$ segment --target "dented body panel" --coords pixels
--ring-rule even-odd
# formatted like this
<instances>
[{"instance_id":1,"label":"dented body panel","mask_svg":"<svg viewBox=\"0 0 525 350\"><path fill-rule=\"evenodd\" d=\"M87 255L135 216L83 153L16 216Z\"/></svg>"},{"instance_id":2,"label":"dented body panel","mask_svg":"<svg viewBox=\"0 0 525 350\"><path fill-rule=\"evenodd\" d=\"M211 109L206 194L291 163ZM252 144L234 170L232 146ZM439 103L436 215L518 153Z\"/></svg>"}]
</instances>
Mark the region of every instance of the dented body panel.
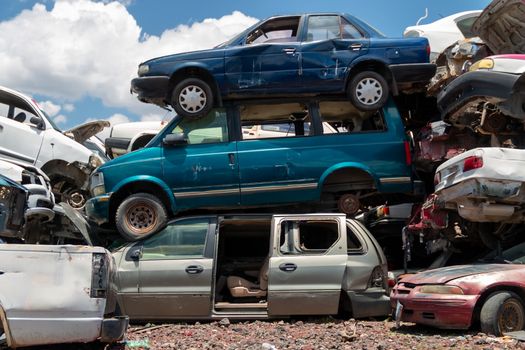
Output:
<instances>
[{"instance_id":1,"label":"dented body panel","mask_svg":"<svg viewBox=\"0 0 525 350\"><path fill-rule=\"evenodd\" d=\"M104 328L104 316L106 312L106 296L105 291L95 296L92 282L94 258L96 254L104 258L106 264L111 264L111 257L105 249L98 247L74 246L16 245L0 245L0 306L3 329L6 334L8 345L13 348L36 345L63 343L83 343L95 341L100 338ZM107 273L99 278L108 279ZM111 271L111 266L106 266L107 270Z\"/></svg>"}]
</instances>

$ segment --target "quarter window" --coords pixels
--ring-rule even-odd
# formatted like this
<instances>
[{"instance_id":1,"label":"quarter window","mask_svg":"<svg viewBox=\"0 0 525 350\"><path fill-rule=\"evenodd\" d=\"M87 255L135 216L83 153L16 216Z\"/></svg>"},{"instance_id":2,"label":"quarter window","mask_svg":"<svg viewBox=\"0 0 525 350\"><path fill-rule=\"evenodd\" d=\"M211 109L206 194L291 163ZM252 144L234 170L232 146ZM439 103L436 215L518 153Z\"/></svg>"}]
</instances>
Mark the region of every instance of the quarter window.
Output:
<instances>
[{"instance_id":1,"label":"quarter window","mask_svg":"<svg viewBox=\"0 0 525 350\"><path fill-rule=\"evenodd\" d=\"M227 116L226 111L219 109L211 111L207 116L200 118L183 118L175 127L172 131L172 133L183 133L187 138L189 144L223 143L229 141Z\"/></svg>"},{"instance_id":2,"label":"quarter window","mask_svg":"<svg viewBox=\"0 0 525 350\"><path fill-rule=\"evenodd\" d=\"M192 219L179 222L169 225L161 231L145 241L143 245L142 260L186 259L193 258L199 258L203 257L207 233L208 231L209 221L201 219Z\"/></svg>"},{"instance_id":3,"label":"quarter window","mask_svg":"<svg viewBox=\"0 0 525 350\"><path fill-rule=\"evenodd\" d=\"M313 41L333 39L341 39L340 24L340 16L310 16L308 19L308 28L306 41Z\"/></svg>"}]
</instances>

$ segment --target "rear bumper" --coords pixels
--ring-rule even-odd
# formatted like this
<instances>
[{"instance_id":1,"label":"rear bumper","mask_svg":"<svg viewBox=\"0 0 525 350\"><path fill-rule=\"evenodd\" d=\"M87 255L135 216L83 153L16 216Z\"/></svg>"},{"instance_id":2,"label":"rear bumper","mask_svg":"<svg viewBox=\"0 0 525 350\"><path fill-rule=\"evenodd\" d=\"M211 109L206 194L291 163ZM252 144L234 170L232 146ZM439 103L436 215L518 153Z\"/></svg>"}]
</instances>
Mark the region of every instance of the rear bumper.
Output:
<instances>
[{"instance_id":1,"label":"rear bumper","mask_svg":"<svg viewBox=\"0 0 525 350\"><path fill-rule=\"evenodd\" d=\"M112 318L107 318L102 321L101 333L100 337L100 341L106 343L111 343L116 342L123 339L129 323L129 318L126 316L116 316Z\"/></svg>"},{"instance_id":2,"label":"rear bumper","mask_svg":"<svg viewBox=\"0 0 525 350\"><path fill-rule=\"evenodd\" d=\"M346 291L352 305L352 316L356 318L386 316L390 314L391 312L390 300L384 289L378 288L370 288L362 292L350 291Z\"/></svg>"},{"instance_id":3,"label":"rear bumper","mask_svg":"<svg viewBox=\"0 0 525 350\"><path fill-rule=\"evenodd\" d=\"M443 116L446 116L456 111L472 100L479 98L496 103L508 100L502 107L506 112L514 117L523 119L523 113L521 101L522 97L519 92L520 88L525 85L525 75L513 74L490 71L475 71L468 72L458 77L447 86L443 90L437 97L437 105Z\"/></svg>"},{"instance_id":4,"label":"rear bumper","mask_svg":"<svg viewBox=\"0 0 525 350\"><path fill-rule=\"evenodd\" d=\"M395 310L398 300L403 307L403 310L398 320L405 322L410 322L446 329L467 329L471 326L473 311L479 295L441 295L413 293L407 294L399 294L394 290L390 299L392 308Z\"/></svg>"},{"instance_id":5,"label":"rear bumper","mask_svg":"<svg viewBox=\"0 0 525 350\"><path fill-rule=\"evenodd\" d=\"M436 69L436 65L431 63L413 63L411 64L401 64L389 65L389 67L395 80L396 84L405 83L410 83L427 82L435 75Z\"/></svg>"},{"instance_id":6,"label":"rear bumper","mask_svg":"<svg viewBox=\"0 0 525 350\"><path fill-rule=\"evenodd\" d=\"M167 98L168 94L169 82L169 77L165 76L147 76L135 78L131 82L131 92L136 93L139 100L146 102L163 101Z\"/></svg>"}]
</instances>

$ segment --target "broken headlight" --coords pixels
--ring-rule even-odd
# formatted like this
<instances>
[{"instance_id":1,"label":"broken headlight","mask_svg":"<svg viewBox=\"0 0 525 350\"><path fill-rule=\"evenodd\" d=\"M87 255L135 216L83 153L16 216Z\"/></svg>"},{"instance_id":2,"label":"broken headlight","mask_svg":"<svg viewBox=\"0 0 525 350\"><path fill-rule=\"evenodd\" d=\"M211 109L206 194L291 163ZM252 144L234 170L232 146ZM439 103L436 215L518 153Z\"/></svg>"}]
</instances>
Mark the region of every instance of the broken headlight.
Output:
<instances>
[{"instance_id":1,"label":"broken headlight","mask_svg":"<svg viewBox=\"0 0 525 350\"><path fill-rule=\"evenodd\" d=\"M103 173L99 172L95 172L91 175L90 180L90 190L93 197L95 197L103 194L106 193L105 189Z\"/></svg>"},{"instance_id":2,"label":"broken headlight","mask_svg":"<svg viewBox=\"0 0 525 350\"><path fill-rule=\"evenodd\" d=\"M420 287L419 291L420 293L433 294L449 294L464 295L463 291L460 287L456 286L442 285L425 285Z\"/></svg>"},{"instance_id":3,"label":"broken headlight","mask_svg":"<svg viewBox=\"0 0 525 350\"><path fill-rule=\"evenodd\" d=\"M494 66L494 62L493 60L489 58L484 58L486 59L482 59L474 63L469 69L469 71L484 70L489 70L493 68Z\"/></svg>"},{"instance_id":4,"label":"broken headlight","mask_svg":"<svg viewBox=\"0 0 525 350\"><path fill-rule=\"evenodd\" d=\"M149 66L146 64L140 64L138 68L138 76L142 76L148 73L149 71Z\"/></svg>"},{"instance_id":5,"label":"broken headlight","mask_svg":"<svg viewBox=\"0 0 525 350\"><path fill-rule=\"evenodd\" d=\"M89 164L92 168L96 168L103 164L104 162L102 158L98 155L94 153L89 157Z\"/></svg>"},{"instance_id":6,"label":"broken headlight","mask_svg":"<svg viewBox=\"0 0 525 350\"><path fill-rule=\"evenodd\" d=\"M107 294L108 282L108 274L109 262L107 258L105 253L94 253L92 260L92 270L91 289L90 296L93 298L105 298Z\"/></svg>"},{"instance_id":7,"label":"broken headlight","mask_svg":"<svg viewBox=\"0 0 525 350\"><path fill-rule=\"evenodd\" d=\"M12 192L12 190L10 187L4 186L0 186L0 200L5 200L9 198Z\"/></svg>"}]
</instances>

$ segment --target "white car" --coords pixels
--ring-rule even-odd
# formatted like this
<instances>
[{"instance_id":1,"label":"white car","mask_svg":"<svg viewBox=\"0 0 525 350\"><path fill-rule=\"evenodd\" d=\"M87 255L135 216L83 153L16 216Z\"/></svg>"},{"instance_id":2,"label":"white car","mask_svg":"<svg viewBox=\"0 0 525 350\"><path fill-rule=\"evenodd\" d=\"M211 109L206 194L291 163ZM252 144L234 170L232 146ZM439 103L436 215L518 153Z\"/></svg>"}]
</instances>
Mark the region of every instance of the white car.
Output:
<instances>
[{"instance_id":1,"label":"white car","mask_svg":"<svg viewBox=\"0 0 525 350\"><path fill-rule=\"evenodd\" d=\"M97 121L88 123L65 132L61 131L38 105L33 99L19 92L0 86L0 157L12 159L31 164L43 170L49 177L55 193L62 195L61 199L76 208L82 208L88 196L87 184L89 175L94 168L102 164L104 160L99 154L95 153L82 144L88 142L91 137L110 124L106 121ZM91 142L90 148L97 148L96 143Z\"/></svg>"},{"instance_id":2,"label":"white car","mask_svg":"<svg viewBox=\"0 0 525 350\"><path fill-rule=\"evenodd\" d=\"M431 50L430 59L432 62L445 49L457 41L478 36L472 32L472 25L482 12L481 10L475 10L473 11L466 11L447 16L429 24L410 26L406 28L403 34L404 37L426 37L429 41Z\"/></svg>"},{"instance_id":3,"label":"white car","mask_svg":"<svg viewBox=\"0 0 525 350\"><path fill-rule=\"evenodd\" d=\"M113 258L106 249L99 247L64 245L57 246L20 244L0 244L0 342L3 338L11 348L50 344L69 343L88 343L97 342L101 350L106 343L111 343L122 339L128 324L128 318L124 316L114 316L116 309L112 291L109 281L115 269Z\"/></svg>"},{"instance_id":4,"label":"white car","mask_svg":"<svg viewBox=\"0 0 525 350\"><path fill-rule=\"evenodd\" d=\"M118 124L111 127L110 136L105 141L106 151L110 158L114 158L139 149L145 146L168 122L166 119L161 121L134 122Z\"/></svg>"},{"instance_id":5,"label":"white car","mask_svg":"<svg viewBox=\"0 0 525 350\"><path fill-rule=\"evenodd\" d=\"M494 147L486 147L469 150L441 164L437 169L435 179L436 184L435 188L436 202L446 209L457 210L459 215L465 219L474 222L492 222L509 223L525 221L525 216L522 209L525 202L525 150Z\"/></svg>"}]
</instances>

